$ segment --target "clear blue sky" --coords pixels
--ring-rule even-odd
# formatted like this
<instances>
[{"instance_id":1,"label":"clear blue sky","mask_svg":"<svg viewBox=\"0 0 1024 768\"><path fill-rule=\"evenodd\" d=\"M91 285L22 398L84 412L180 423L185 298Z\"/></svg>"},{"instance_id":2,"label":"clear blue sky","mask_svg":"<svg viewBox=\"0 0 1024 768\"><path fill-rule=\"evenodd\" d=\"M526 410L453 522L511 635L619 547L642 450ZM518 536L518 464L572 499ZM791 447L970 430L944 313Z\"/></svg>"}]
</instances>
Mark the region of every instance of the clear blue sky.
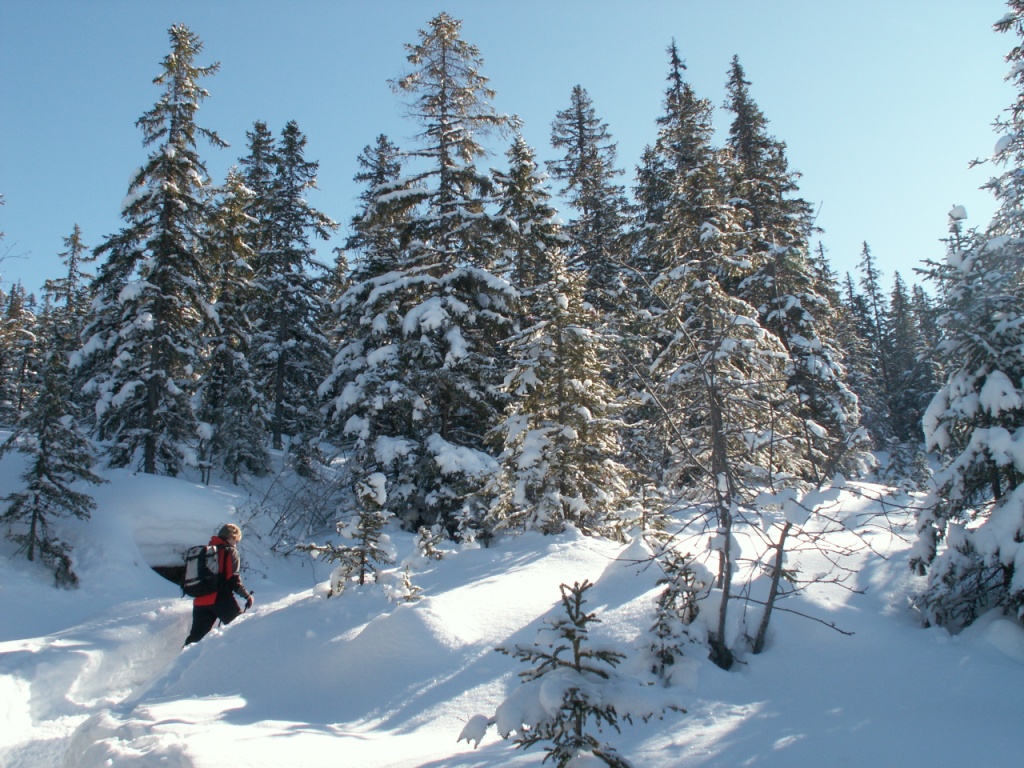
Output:
<instances>
[{"instance_id":1,"label":"clear blue sky","mask_svg":"<svg viewBox=\"0 0 1024 768\"><path fill-rule=\"evenodd\" d=\"M309 137L307 159L320 161L319 190L309 201L344 225L355 211L355 158L380 132L408 147L419 127L403 117L403 104L387 85L407 68L403 44L416 42L427 21L443 9L463 21L463 38L479 47L501 111L518 114L540 159L551 159L550 123L577 83L586 88L616 141L627 186L643 147L653 141L667 74L666 46L675 38L697 94L721 106L731 56L738 54L773 134L787 143L791 167L802 172L801 194L816 206L833 268L841 275L856 268L862 241L868 241L888 282L896 269L910 282L921 259L941 257L947 213L953 204L965 204L973 224L985 225L994 208L990 194L978 190L992 172L991 165L968 170L969 160L989 156L997 138L990 124L1013 100L1003 57L1016 40L990 28L1007 10L1002 0L661 0L519 0L515 2L408 0L203 0L0 0L0 191L7 201L0 211L2 283L19 280L31 291L64 272L56 255L76 222L90 247L120 228L119 210L131 174L147 157L135 122L161 94L152 81L168 48L167 28L186 23L206 44L197 64L221 62L221 72L203 82L211 94L196 120L232 144L227 150L202 149L215 180L245 153L245 134L255 120L265 120L276 134L292 118ZM501 145L490 166L505 163ZM320 253L328 259L340 236ZM729 115L720 109L718 123L725 128Z\"/></svg>"}]
</instances>

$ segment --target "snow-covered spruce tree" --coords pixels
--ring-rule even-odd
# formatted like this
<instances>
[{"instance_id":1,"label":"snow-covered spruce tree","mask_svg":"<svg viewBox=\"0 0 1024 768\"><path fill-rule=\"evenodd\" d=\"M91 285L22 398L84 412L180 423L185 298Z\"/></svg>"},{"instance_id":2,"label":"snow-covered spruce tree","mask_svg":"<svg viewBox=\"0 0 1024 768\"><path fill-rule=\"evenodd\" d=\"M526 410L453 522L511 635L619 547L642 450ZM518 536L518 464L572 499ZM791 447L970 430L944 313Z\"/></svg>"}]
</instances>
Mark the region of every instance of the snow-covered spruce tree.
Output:
<instances>
[{"instance_id":1,"label":"snow-covered spruce tree","mask_svg":"<svg viewBox=\"0 0 1024 768\"><path fill-rule=\"evenodd\" d=\"M629 309L619 332L623 340L624 376L619 388L626 406L624 420L630 426L623 435L629 467L645 480L639 492L645 516L651 508L662 507L673 451L670 437L672 417L660 400L648 363L668 342L657 330L655 316L663 307L656 297L653 285L671 259L671 249L666 247L666 214L674 203L678 180L694 162L693 149L705 147L710 135L701 123L698 136L682 140L673 126L683 119L679 112L685 109L710 110L708 102L693 102L693 94L684 80L685 65L674 42L667 49L670 65L663 104L664 112L657 118L658 134L655 142L644 149L633 192L637 202L635 226L630 234L632 250L629 261L628 300L623 302Z\"/></svg>"},{"instance_id":2,"label":"snow-covered spruce tree","mask_svg":"<svg viewBox=\"0 0 1024 768\"><path fill-rule=\"evenodd\" d=\"M360 169L353 178L364 187L360 195L360 210L353 218L350 225L351 232L345 244L345 250L359 254L352 270L363 280L384 274L399 266L403 247L401 237L409 225L410 208L417 202L421 193L409 179L402 177L402 157L400 148L382 133L372 145L367 145L356 159Z\"/></svg>"},{"instance_id":3,"label":"snow-covered spruce tree","mask_svg":"<svg viewBox=\"0 0 1024 768\"><path fill-rule=\"evenodd\" d=\"M921 425L924 414L942 379L934 352L939 347L941 330L933 302L920 285L914 285L909 291L898 271L894 278L887 319L886 338L891 358L894 378L890 411L893 415L894 440L889 447L889 459L881 479L888 484L906 491L923 491L929 487L933 475L929 460L923 449Z\"/></svg>"},{"instance_id":4,"label":"snow-covered spruce tree","mask_svg":"<svg viewBox=\"0 0 1024 768\"><path fill-rule=\"evenodd\" d=\"M872 316L866 297L858 291L853 276L847 271L842 284L842 301L837 314L841 321L837 329L836 337L843 354L842 362L847 373L847 383L858 399L861 423L869 440L883 442L888 429L887 417L888 413L878 349L873 341L876 337Z\"/></svg>"},{"instance_id":5,"label":"snow-covered spruce tree","mask_svg":"<svg viewBox=\"0 0 1024 768\"><path fill-rule=\"evenodd\" d=\"M864 399L875 408L865 408L864 422L876 444L881 447L893 439L891 404L894 383L891 356L886 337L886 319L889 311L888 300L882 285L882 274L867 242L863 242L859 265L859 284L862 292L856 295L851 306L858 331L870 349L873 391Z\"/></svg>"},{"instance_id":6,"label":"snow-covered spruce tree","mask_svg":"<svg viewBox=\"0 0 1024 768\"><path fill-rule=\"evenodd\" d=\"M622 262L626 260L628 249L625 233L631 213L623 187L614 181L623 172L615 166L617 149L606 124L599 119L590 96L581 85L572 88L569 107L557 113L552 125L551 144L564 155L546 164L553 178L562 184L561 192L577 214L567 225L569 239L568 258L571 269L583 271L587 278L583 299L600 313L602 321L611 322L620 312L622 285Z\"/></svg>"},{"instance_id":7,"label":"snow-covered spruce tree","mask_svg":"<svg viewBox=\"0 0 1024 768\"><path fill-rule=\"evenodd\" d=\"M376 476L390 477L397 497L411 481L411 465L404 463L404 443L394 436L402 434L410 417L407 407L416 397L404 389L405 375L400 359L393 352L389 332L394 334L398 308L386 287L401 269L403 256L402 237L410 223L411 211L420 193L402 176L399 149L383 134L371 145L366 146L357 159L360 169L353 179L364 185L361 210L353 217L345 247L354 256L349 288L332 303L334 325L331 337L338 345L331 373L320 387L321 396L328 400L326 426L328 440L348 453L344 468L353 487Z\"/></svg>"},{"instance_id":8,"label":"snow-covered spruce tree","mask_svg":"<svg viewBox=\"0 0 1024 768\"><path fill-rule=\"evenodd\" d=\"M621 424L612 392L602 377L605 342L595 324L594 312L583 309L583 275L566 271L559 249L548 251L539 274L548 275L547 281L524 294L523 303L533 324L513 336L510 341L513 368L504 385L512 399L497 433L503 447L502 470L493 480L494 503L490 511L488 528L527 527L558 534L568 523L586 532L617 536L622 502L627 492L627 471L619 462Z\"/></svg>"},{"instance_id":9,"label":"snow-covered spruce tree","mask_svg":"<svg viewBox=\"0 0 1024 768\"><path fill-rule=\"evenodd\" d=\"M416 44L407 46L410 72L393 83L395 90L409 98L409 114L421 125L420 148L402 153L409 176L391 181L393 193L376 210L398 218L379 220L396 234L400 245L393 268L379 274L357 272L343 305L361 314L364 331L338 353L332 378L324 386L332 395L331 416L358 444L352 467L359 477L380 470L387 478L386 508L412 529L441 522L453 534L464 521L479 518L487 507L480 490L496 464L484 450L484 437L497 421L503 404L498 388L505 372L498 365L497 342L507 335L515 291L491 270L498 256L491 179L476 169L475 161L486 153L479 141L481 134L510 127L514 120L495 112L489 103L494 94L480 70L482 62L478 50L460 38L461 23L444 13L432 19Z\"/></svg>"},{"instance_id":10,"label":"snow-covered spruce tree","mask_svg":"<svg viewBox=\"0 0 1024 768\"><path fill-rule=\"evenodd\" d=\"M58 538L52 526L58 519L72 517L87 520L95 506L93 498L72 486L82 482L96 484L103 482L91 469L94 459L91 443L78 429L67 364L68 348L79 340L57 337L50 340L51 346L44 359L38 396L20 421L15 431L0 449L0 454L14 449L28 457L27 467L21 477L25 487L3 498L8 505L0 519L6 529L6 535L31 562L38 559L53 569L57 586L75 587L79 580L72 567L71 546Z\"/></svg>"},{"instance_id":11,"label":"snow-covered spruce tree","mask_svg":"<svg viewBox=\"0 0 1024 768\"><path fill-rule=\"evenodd\" d=\"M198 386L199 401L198 416L203 427L199 458L207 474L212 467L219 467L236 485L243 475L263 476L270 470L265 414L266 406L249 361L253 324L249 314L252 291L252 250L248 244L253 222L247 211L253 200L253 194L244 184L239 173L232 169L221 192L216 221L212 228L210 247L210 270L213 304L208 324L204 370Z\"/></svg>"},{"instance_id":12,"label":"snow-covered spruce tree","mask_svg":"<svg viewBox=\"0 0 1024 768\"><path fill-rule=\"evenodd\" d=\"M654 556L664 575L657 583L664 588L658 597L655 610L655 620L650 630L652 637L650 648L652 659L652 671L669 686L675 664L690 646L703 647L707 640L704 632L694 622L699 613L699 599L710 585L711 577L689 553L683 554L674 547L671 537L660 537L659 545Z\"/></svg>"},{"instance_id":13,"label":"snow-covered spruce tree","mask_svg":"<svg viewBox=\"0 0 1024 768\"><path fill-rule=\"evenodd\" d=\"M895 272L885 323L885 343L890 370L893 380L890 387L889 412L892 417L892 432L897 442L918 444L921 439L921 422L923 414L937 388L934 378L931 360L931 350L927 347L917 312L913 305L910 293L900 274Z\"/></svg>"},{"instance_id":14,"label":"snow-covered spruce tree","mask_svg":"<svg viewBox=\"0 0 1024 768\"><path fill-rule=\"evenodd\" d=\"M802 433L794 394L788 390L788 356L778 338L761 327L758 309L731 293L748 267L749 239L744 226L744 212L727 199L722 181L729 156L712 147L711 105L682 80L675 56L664 118L660 123L658 146L672 149L664 162L668 194L657 222L648 227L643 245L650 272L645 278L652 298L649 336L657 346L647 373L649 388L660 405L661 419L651 424L669 450L662 474L669 486L690 496L705 523L715 534L711 547L718 555L717 587L722 591L718 619L709 639L714 661L727 669L733 654L724 641L735 557L732 529L737 514L763 487L784 487L811 473L799 437Z\"/></svg>"},{"instance_id":15,"label":"snow-covered spruce tree","mask_svg":"<svg viewBox=\"0 0 1024 768\"><path fill-rule=\"evenodd\" d=\"M847 385L836 342L829 336L829 322L837 309L826 295L818 291L807 239L813 227L811 205L797 196L799 174L789 170L784 143L767 133L767 120L749 93L749 82L736 56L729 71L727 108L735 115L726 140L735 162L729 163L728 194L749 214L744 218L751 269L739 285L736 293L757 308L763 326L778 337L790 357L789 387L794 396L804 428L799 436L812 474L804 479L817 483L832 476L844 454L858 447L859 410L856 397Z\"/></svg>"},{"instance_id":16,"label":"snow-covered spruce tree","mask_svg":"<svg viewBox=\"0 0 1024 768\"><path fill-rule=\"evenodd\" d=\"M630 763L597 735L607 726L620 732L620 720L631 724L634 718L648 720L670 708L685 711L673 705L656 705L650 695L643 696L648 705L645 711L622 711L624 701L634 706L638 700L629 689L642 686L642 682L615 672L626 656L614 650L596 646L590 636L593 625L600 622L595 613L585 610L586 593L594 584L584 581L560 585L562 615L546 621L532 646L495 649L531 666L518 674L523 683L496 709L494 716L475 715L469 721L458 738L479 745L489 725L495 725L502 738L513 737L516 747L524 749L540 743L546 752L544 763L550 760L558 768L567 768L589 758L611 768L630 768Z\"/></svg>"},{"instance_id":17,"label":"snow-covered spruce tree","mask_svg":"<svg viewBox=\"0 0 1024 768\"><path fill-rule=\"evenodd\" d=\"M257 120L246 134L247 154L239 160L242 182L252 197L246 209L251 220L247 232L246 241L253 254L253 261L257 261L260 255L268 249L274 225L272 188L275 177L277 158L277 143L273 134L265 122Z\"/></svg>"},{"instance_id":18,"label":"snow-covered spruce tree","mask_svg":"<svg viewBox=\"0 0 1024 768\"><path fill-rule=\"evenodd\" d=\"M728 169L733 173L729 181L731 193L742 200L742 204L749 213L748 230L751 234L751 251L760 255L769 255L776 251L785 252L792 250L802 253L808 249L807 239L813 227L811 206L804 200L796 196L800 174L789 169L786 154L786 144L768 133L768 121L749 92L750 83L738 58L734 56L730 65L726 88L728 97L724 105L733 115L726 144L732 151L737 163Z\"/></svg>"},{"instance_id":19,"label":"snow-covered spruce tree","mask_svg":"<svg viewBox=\"0 0 1024 768\"><path fill-rule=\"evenodd\" d=\"M93 306L80 358L89 376L85 388L95 405L98 435L104 440L111 465L126 466L136 462L145 473L177 474L194 457L197 423L191 400L200 363L198 346L199 331L209 305L209 278L205 264L207 229L213 219L206 170L197 152L197 139L202 136L215 146L225 146L216 134L195 124L195 113L208 94L197 81L216 72L218 65L199 67L193 63L203 46L198 37L182 24L170 28L171 48L154 83L163 87L162 97L137 122L143 133L143 144L154 147L145 165L134 175L121 211L126 226L95 249L97 257L107 257L92 284Z\"/></svg>"},{"instance_id":20,"label":"snow-covered spruce tree","mask_svg":"<svg viewBox=\"0 0 1024 768\"><path fill-rule=\"evenodd\" d=\"M84 243L79 225L75 224L70 235L62 239L66 250L58 254L67 271L64 277L46 280L44 284L44 295L52 308L52 323L62 328L61 337L79 341L89 310L88 282L92 279L93 275L83 271L83 267L93 259L89 249Z\"/></svg>"},{"instance_id":21,"label":"snow-covered spruce tree","mask_svg":"<svg viewBox=\"0 0 1024 768\"><path fill-rule=\"evenodd\" d=\"M498 261L494 269L502 277L510 281L518 291L528 291L547 282L552 276L551 254L558 249L564 250L569 245L569 239L560 223L557 211L551 202L551 193L547 187L545 175L539 172L534 151L518 133L506 155L508 162L508 171L494 171L499 201L496 219L502 227L503 236ZM520 307L529 317L529 307Z\"/></svg>"},{"instance_id":22,"label":"snow-covered spruce tree","mask_svg":"<svg viewBox=\"0 0 1024 768\"><path fill-rule=\"evenodd\" d=\"M361 586L365 585L369 577L378 582L380 575L380 566L395 564L395 551L389 536L383 530L390 516L383 510L386 498L385 479L382 474L377 473L358 483L355 489L358 511L352 518L337 522L336 529L346 542L337 546L331 542L324 545L310 544L297 546L297 550L311 553L315 557L324 556L328 563L338 563L330 577L330 588L328 596L341 594L353 579Z\"/></svg>"},{"instance_id":23,"label":"snow-covered spruce tree","mask_svg":"<svg viewBox=\"0 0 1024 768\"><path fill-rule=\"evenodd\" d=\"M946 458L918 518L918 537L910 564L920 572L927 572L927 585L915 601L926 620L955 629L969 624L985 610L996 607L1024 619L1024 450L1024 257L1024 100L1019 96L995 126L1000 135L991 159L1005 170L987 183L999 205L985 233L963 232L963 208L950 212L952 236L945 262L930 264L929 276L937 285L943 311L940 321L944 336L937 353L946 377L924 415L926 446L941 450ZM1009 12L995 26L998 31L1014 33L1018 40L1006 58L1013 65L1006 78L1024 95L1024 0L1009 0Z\"/></svg>"},{"instance_id":24,"label":"snow-covered spruce tree","mask_svg":"<svg viewBox=\"0 0 1024 768\"><path fill-rule=\"evenodd\" d=\"M936 389L940 371L932 354L941 339L941 329L938 323L939 313L939 307L935 299L927 293L924 287L919 284L913 284L911 288L911 296L910 303L913 316L916 320L916 325L921 338L921 348L926 351L931 371L931 378Z\"/></svg>"},{"instance_id":25,"label":"snow-covered spruce tree","mask_svg":"<svg viewBox=\"0 0 1024 768\"><path fill-rule=\"evenodd\" d=\"M4 298L0 320L0 423L16 424L34 399L39 385L39 372L42 340L39 336L39 319L34 311L34 297L28 294L20 283L16 283Z\"/></svg>"},{"instance_id":26,"label":"snow-covered spruce tree","mask_svg":"<svg viewBox=\"0 0 1024 768\"><path fill-rule=\"evenodd\" d=\"M321 427L319 411L315 404L317 391L330 367L329 343L321 324L325 315L324 264L316 260L316 251L310 243L311 234L326 240L337 224L306 201L308 190L316 188L317 162L305 159L306 139L295 121L288 122L272 155L273 175L268 184L266 196L255 209L258 248L253 257L255 295L249 316L254 319L250 362L258 380L263 382L272 446L282 450L287 437L290 462L300 474L311 475L319 453L317 442ZM252 175L264 160L250 158L248 170ZM260 141L261 151L265 138L252 134L251 142Z\"/></svg>"}]
</instances>

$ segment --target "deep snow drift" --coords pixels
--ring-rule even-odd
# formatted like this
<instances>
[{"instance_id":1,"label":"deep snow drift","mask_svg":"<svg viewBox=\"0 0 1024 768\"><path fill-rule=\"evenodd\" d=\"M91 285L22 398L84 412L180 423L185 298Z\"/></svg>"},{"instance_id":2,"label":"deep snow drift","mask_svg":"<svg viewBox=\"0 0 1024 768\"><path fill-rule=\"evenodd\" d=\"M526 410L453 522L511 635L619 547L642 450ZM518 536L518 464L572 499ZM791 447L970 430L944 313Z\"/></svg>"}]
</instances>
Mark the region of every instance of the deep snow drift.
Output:
<instances>
[{"instance_id":1,"label":"deep snow drift","mask_svg":"<svg viewBox=\"0 0 1024 768\"><path fill-rule=\"evenodd\" d=\"M326 598L329 565L303 557L273 558L260 537L260 522L241 519L245 500L235 488L116 472L93 493L100 507L91 522L61 524L83 585L76 591L55 590L44 569L10 557L5 541L0 574L0 766L15 768L115 766L441 768L540 765L543 749L518 750L490 729L477 748L457 738L471 716L490 715L517 685L521 664L494 647L532 644L545 618L558 614L559 584L591 579L588 607L600 617L593 640L630 656L619 669L629 680L644 680L648 663L642 651L653 617L658 569L636 565L646 552L640 540L622 544L570 534L498 538L492 548L451 548L440 561L417 562L410 572L423 597L414 603L390 603L378 584ZM907 540L880 531L871 535L873 549L853 557L858 592L821 585L785 605L854 633L849 636L792 613L776 613L767 650L723 672L695 651L673 670L673 686L639 693L687 709L599 735L639 768L691 766L1017 766L1024 751L1024 628L993 613L956 637L941 629L923 629L905 605L912 583L906 565ZM182 653L190 618L190 602L148 566L172 563L186 545L203 542L227 519L242 522L247 535L241 546L247 585L256 592L256 608ZM856 491L881 489L853 484L842 494L844 515L875 511L878 503ZM0 495L18 488L16 455L0 461ZM413 554L413 537L392 531L400 560ZM821 567L808 555L799 567Z\"/></svg>"}]
</instances>

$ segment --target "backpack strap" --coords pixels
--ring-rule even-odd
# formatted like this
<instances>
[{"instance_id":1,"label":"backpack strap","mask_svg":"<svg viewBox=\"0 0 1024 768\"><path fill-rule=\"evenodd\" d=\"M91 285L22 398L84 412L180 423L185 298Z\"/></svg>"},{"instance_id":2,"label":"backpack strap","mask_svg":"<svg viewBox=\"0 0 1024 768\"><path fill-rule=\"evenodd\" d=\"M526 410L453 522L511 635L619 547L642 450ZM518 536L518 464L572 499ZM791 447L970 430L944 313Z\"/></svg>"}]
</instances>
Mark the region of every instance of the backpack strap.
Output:
<instances>
[{"instance_id":1,"label":"backpack strap","mask_svg":"<svg viewBox=\"0 0 1024 768\"><path fill-rule=\"evenodd\" d=\"M225 584L235 575L233 567L234 559L232 555L234 548L226 544L216 545L220 562L219 572L221 577L222 584Z\"/></svg>"}]
</instances>

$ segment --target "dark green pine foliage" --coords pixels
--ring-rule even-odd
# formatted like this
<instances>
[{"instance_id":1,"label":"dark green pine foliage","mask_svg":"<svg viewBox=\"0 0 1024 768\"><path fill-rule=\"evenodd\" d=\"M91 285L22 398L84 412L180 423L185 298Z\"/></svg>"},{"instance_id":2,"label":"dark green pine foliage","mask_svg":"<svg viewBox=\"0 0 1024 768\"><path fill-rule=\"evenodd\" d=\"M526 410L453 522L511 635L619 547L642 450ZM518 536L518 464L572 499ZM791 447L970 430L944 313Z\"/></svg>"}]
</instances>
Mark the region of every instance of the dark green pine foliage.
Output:
<instances>
[{"instance_id":1,"label":"dark green pine foliage","mask_svg":"<svg viewBox=\"0 0 1024 768\"><path fill-rule=\"evenodd\" d=\"M410 72L393 83L395 90L408 98L408 112L421 126L420 147L402 154L409 176L389 182L393 191L372 210L386 240L396 235L401 246L394 267L382 274L361 273L357 266L347 300L362 317L364 331L337 355L331 382L333 419L358 443L352 469L360 479L378 471L386 475L386 508L411 529L440 523L451 533L475 525L487 507L480 491L495 465L482 448L485 436L497 421L504 402L498 389L504 373L498 362L497 341L508 335L514 295L511 285L492 272L499 256L498 227L489 210L493 203L493 181L476 168L476 160L486 154L479 137L508 128L514 122L489 106L494 93L481 71L480 51L460 38L461 23L444 12L431 20L417 44L407 46ZM391 252L377 248L378 257Z\"/></svg>"},{"instance_id":2,"label":"dark green pine foliage","mask_svg":"<svg viewBox=\"0 0 1024 768\"><path fill-rule=\"evenodd\" d=\"M199 385L199 418L202 423L200 457L204 469L220 468L235 485L245 475L262 476L270 470L270 460L267 448L266 405L249 361L253 331L249 300L253 294L251 264L253 253L247 241L254 224L247 211L253 201L253 193L244 184L238 172L232 169L221 192L217 218L211 235L210 264L213 304L207 331L205 365Z\"/></svg>"},{"instance_id":3,"label":"dark green pine foliage","mask_svg":"<svg viewBox=\"0 0 1024 768\"><path fill-rule=\"evenodd\" d=\"M758 309L761 324L778 338L790 356L789 387L798 404L802 427L799 439L811 474L804 479L818 483L836 470L842 457L857 446L859 411L856 397L847 385L839 349L828 333L828 324L836 309L826 293L819 292L807 239L813 226L811 206L797 196L799 174L789 170L784 143L767 133L768 121L752 98L739 59L734 56L729 74L726 106L734 115L727 142L734 161L728 164L729 196L748 213L745 220L750 268L736 292Z\"/></svg>"},{"instance_id":4,"label":"dark green pine foliage","mask_svg":"<svg viewBox=\"0 0 1024 768\"><path fill-rule=\"evenodd\" d=\"M325 265L317 260L310 236L326 240L337 224L306 201L308 191L316 188L317 162L305 159L306 138L293 120L285 126L272 157L273 177L269 180L266 196L255 209L257 235L253 260L255 292L250 314L254 321L250 361L257 380L263 382L263 396L267 403L271 441L274 449L283 449L287 438L290 461L300 474L312 474L319 457L318 442L321 424L316 394L330 367L329 343L322 324L326 311ZM247 172L253 173L257 165L251 156Z\"/></svg>"},{"instance_id":5,"label":"dark green pine foliage","mask_svg":"<svg viewBox=\"0 0 1024 768\"><path fill-rule=\"evenodd\" d=\"M891 356L885 337L885 320L888 313L888 301L882 286L882 274L867 242L862 245L861 258L858 267L860 274L859 283L862 293L854 299L853 308L858 331L870 348L873 371L873 391L865 399L875 407L865 411L864 424L869 430L877 445L882 446L895 437L892 427L891 401L893 394L894 379Z\"/></svg>"},{"instance_id":6,"label":"dark green pine foliage","mask_svg":"<svg viewBox=\"0 0 1024 768\"><path fill-rule=\"evenodd\" d=\"M50 340L51 346L44 358L38 395L11 436L0 449L0 454L15 449L27 458L27 466L21 477L24 487L2 499L8 504L0 519L6 529L6 535L30 561L40 561L52 569L58 586L74 587L79 580L72 567L71 546L60 539L55 529L59 520L67 518L88 519L96 505L91 497L73 486L82 482L96 484L103 482L91 469L94 459L91 442L79 431L67 364L68 349L79 340L58 335Z\"/></svg>"},{"instance_id":7,"label":"dark green pine foliage","mask_svg":"<svg viewBox=\"0 0 1024 768\"><path fill-rule=\"evenodd\" d=\"M504 237L495 270L498 274L507 279L520 291L528 291L549 281L552 276L551 254L557 250L565 250L569 241L560 223L543 175L539 171L534 151L518 134L506 155L508 160L508 170L503 172L495 171L494 176L499 192L499 204L496 219L503 228Z\"/></svg>"},{"instance_id":8,"label":"dark green pine foliage","mask_svg":"<svg viewBox=\"0 0 1024 768\"><path fill-rule=\"evenodd\" d=\"M552 178L562 183L561 193L576 213L567 226L569 238L568 256L570 269L583 271L587 278L584 296L586 302L596 308L605 322L614 322L619 312L623 290L623 264L627 260L628 248L625 232L630 220L631 210L623 188L614 181L623 172L615 166L617 149L606 124L598 118L591 97L581 85L572 88L569 107L557 113L552 125L551 145L563 153L561 157L546 164Z\"/></svg>"},{"instance_id":9,"label":"dark green pine foliage","mask_svg":"<svg viewBox=\"0 0 1024 768\"><path fill-rule=\"evenodd\" d=\"M0 295L5 299L0 317L0 423L15 425L34 399L39 385L40 357L42 353L39 322L33 308L35 298L28 294L20 283L16 283L6 296Z\"/></svg>"},{"instance_id":10,"label":"dark green pine foliage","mask_svg":"<svg viewBox=\"0 0 1024 768\"><path fill-rule=\"evenodd\" d=\"M873 340L875 336L871 312L865 296L858 291L852 275L848 271L842 284L842 302L839 314L843 321L837 336L844 355L842 361L847 372L847 383L858 399L862 425L873 444L884 445L888 428L886 422L887 407L877 350Z\"/></svg>"},{"instance_id":11,"label":"dark green pine foliage","mask_svg":"<svg viewBox=\"0 0 1024 768\"><path fill-rule=\"evenodd\" d=\"M67 270L64 277L46 280L44 287L44 296L51 307L51 322L61 328L61 337L79 340L90 310L90 300L88 284L94 276L82 270L93 259L90 249L83 243L80 225L75 224L71 234L63 239L65 250L58 255Z\"/></svg>"},{"instance_id":12,"label":"dark green pine foliage","mask_svg":"<svg viewBox=\"0 0 1024 768\"><path fill-rule=\"evenodd\" d=\"M126 226L95 249L97 257L106 257L92 285L93 308L80 357L88 379L85 388L96 408L97 434L105 441L112 466L136 465L146 473L176 474L194 459L198 423L191 402L201 361L197 344L209 304L209 276L206 265L207 231L213 218L205 167L197 152L197 139L203 137L216 147L225 145L215 133L194 124L195 113L208 94L197 81L216 72L218 66L198 67L193 62L203 47L198 37L182 24L170 28L171 50L153 82L164 89L159 101L138 120L145 146L154 147L145 164L134 177L121 210Z\"/></svg>"},{"instance_id":13,"label":"dark green pine foliage","mask_svg":"<svg viewBox=\"0 0 1024 768\"><path fill-rule=\"evenodd\" d=\"M607 343L597 326L594 310L583 307L583 275L565 269L561 250L548 250L540 274L550 275L545 282L528 290L523 297L525 314L532 324L510 338L513 368L504 385L513 399L496 434L502 445L502 472L494 477L494 499L488 529L520 527L559 534L568 524L588 533L617 536L622 503L628 489L626 469L619 463L621 426L612 390L602 378Z\"/></svg>"},{"instance_id":14,"label":"dark green pine foliage","mask_svg":"<svg viewBox=\"0 0 1024 768\"><path fill-rule=\"evenodd\" d=\"M360 170L353 179L365 187L360 195L360 212L353 217L350 225L351 233L346 242L345 249L359 254L350 279L354 281L356 273L362 279L377 277L401 266L403 254L402 236L408 232L410 224L410 211L419 199L422 192L408 178L402 178L402 152L387 136L380 134L373 145L367 145L357 159Z\"/></svg>"},{"instance_id":15,"label":"dark green pine foliage","mask_svg":"<svg viewBox=\"0 0 1024 768\"><path fill-rule=\"evenodd\" d=\"M892 417L891 429L896 440L902 443L920 443L923 437L921 426L923 413L937 390L937 386L921 321L910 293L900 274L896 271L887 312L885 332L886 355L889 359L893 379L888 409Z\"/></svg>"}]
</instances>

